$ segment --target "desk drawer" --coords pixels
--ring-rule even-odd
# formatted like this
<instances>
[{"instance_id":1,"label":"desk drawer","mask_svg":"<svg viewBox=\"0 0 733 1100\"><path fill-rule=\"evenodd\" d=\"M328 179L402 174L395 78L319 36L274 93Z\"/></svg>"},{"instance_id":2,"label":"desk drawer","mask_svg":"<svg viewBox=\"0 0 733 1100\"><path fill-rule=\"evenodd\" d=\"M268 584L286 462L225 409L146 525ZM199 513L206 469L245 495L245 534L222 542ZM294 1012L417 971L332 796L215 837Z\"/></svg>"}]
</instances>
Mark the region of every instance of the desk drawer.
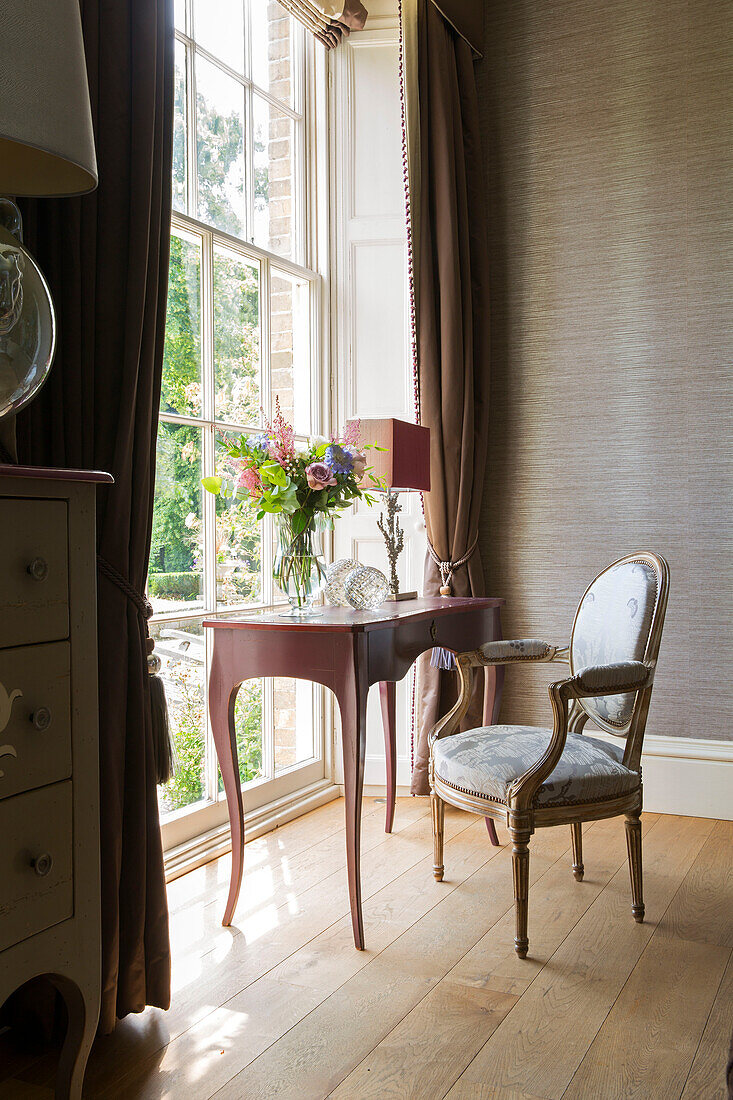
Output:
<instances>
[{"instance_id":1,"label":"desk drawer","mask_svg":"<svg viewBox=\"0 0 733 1100\"><path fill-rule=\"evenodd\" d=\"M72 916L73 912L72 803L72 783L68 781L7 799L0 803L0 951Z\"/></svg>"},{"instance_id":2,"label":"desk drawer","mask_svg":"<svg viewBox=\"0 0 733 1100\"><path fill-rule=\"evenodd\" d=\"M0 650L0 799L68 778L71 774L70 668L70 647L68 641L53 644Z\"/></svg>"},{"instance_id":3,"label":"desk drawer","mask_svg":"<svg viewBox=\"0 0 733 1100\"><path fill-rule=\"evenodd\" d=\"M67 637L69 629L68 593L68 519L66 502L53 500L0 498L0 647L4 647L59 640Z\"/></svg>"}]
</instances>

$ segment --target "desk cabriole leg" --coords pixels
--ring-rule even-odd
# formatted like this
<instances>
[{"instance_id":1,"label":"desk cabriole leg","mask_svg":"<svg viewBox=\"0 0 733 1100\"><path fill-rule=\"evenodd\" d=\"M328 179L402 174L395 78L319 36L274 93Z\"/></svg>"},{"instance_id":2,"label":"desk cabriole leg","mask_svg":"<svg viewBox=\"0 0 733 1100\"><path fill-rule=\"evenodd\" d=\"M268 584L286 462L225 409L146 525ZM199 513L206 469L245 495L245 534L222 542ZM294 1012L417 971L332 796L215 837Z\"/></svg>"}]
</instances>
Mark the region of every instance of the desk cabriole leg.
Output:
<instances>
[{"instance_id":1,"label":"desk cabriole leg","mask_svg":"<svg viewBox=\"0 0 733 1100\"><path fill-rule=\"evenodd\" d=\"M368 689L367 666L367 642L364 634L353 634L351 638L352 650L343 681L336 691L341 717L345 800L347 867L349 893L354 940L357 950L365 947L361 898L360 851L361 815L366 743L366 710Z\"/></svg>"},{"instance_id":2,"label":"desk cabriole leg","mask_svg":"<svg viewBox=\"0 0 733 1100\"><path fill-rule=\"evenodd\" d=\"M385 832L392 833L395 809L397 759L396 754L396 684L392 681L384 681L379 683L381 709L385 742L386 776L386 811Z\"/></svg>"},{"instance_id":3,"label":"desk cabriole leg","mask_svg":"<svg viewBox=\"0 0 733 1100\"><path fill-rule=\"evenodd\" d=\"M232 851L232 863L229 893L222 922L223 926L230 926L237 903L243 874L244 834L244 816L241 786L239 775L234 716L236 694L229 657L229 647L225 639L215 637L209 688L209 709L213 735L227 801L231 829Z\"/></svg>"}]
</instances>

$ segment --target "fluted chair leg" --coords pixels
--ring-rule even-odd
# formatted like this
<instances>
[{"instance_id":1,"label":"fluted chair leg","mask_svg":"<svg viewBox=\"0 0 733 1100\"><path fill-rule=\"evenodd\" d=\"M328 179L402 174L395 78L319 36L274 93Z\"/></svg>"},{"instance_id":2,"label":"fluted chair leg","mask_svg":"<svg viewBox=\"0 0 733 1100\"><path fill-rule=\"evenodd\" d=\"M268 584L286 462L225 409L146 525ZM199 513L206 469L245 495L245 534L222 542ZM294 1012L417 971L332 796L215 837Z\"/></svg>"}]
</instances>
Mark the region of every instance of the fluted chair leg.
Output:
<instances>
[{"instance_id":1,"label":"fluted chair leg","mask_svg":"<svg viewBox=\"0 0 733 1100\"><path fill-rule=\"evenodd\" d=\"M515 907L515 948L517 955L521 958L525 958L528 951L528 901L529 879L529 847L530 831L510 829L512 844L512 861Z\"/></svg>"},{"instance_id":2,"label":"fluted chair leg","mask_svg":"<svg viewBox=\"0 0 733 1100\"><path fill-rule=\"evenodd\" d=\"M642 853L642 839L640 818L638 814L627 814L625 825L632 894L632 914L636 922L640 923L644 921L645 909L643 898Z\"/></svg>"},{"instance_id":3,"label":"fluted chair leg","mask_svg":"<svg viewBox=\"0 0 733 1100\"><path fill-rule=\"evenodd\" d=\"M431 792L431 804L434 842L434 860L433 873L436 881L442 881L444 873L443 851L444 813L444 802L435 792Z\"/></svg>"},{"instance_id":4,"label":"fluted chair leg","mask_svg":"<svg viewBox=\"0 0 733 1100\"><path fill-rule=\"evenodd\" d=\"M584 868L582 850L582 823L571 823L572 867L574 876L577 881L582 881L584 874Z\"/></svg>"}]
</instances>

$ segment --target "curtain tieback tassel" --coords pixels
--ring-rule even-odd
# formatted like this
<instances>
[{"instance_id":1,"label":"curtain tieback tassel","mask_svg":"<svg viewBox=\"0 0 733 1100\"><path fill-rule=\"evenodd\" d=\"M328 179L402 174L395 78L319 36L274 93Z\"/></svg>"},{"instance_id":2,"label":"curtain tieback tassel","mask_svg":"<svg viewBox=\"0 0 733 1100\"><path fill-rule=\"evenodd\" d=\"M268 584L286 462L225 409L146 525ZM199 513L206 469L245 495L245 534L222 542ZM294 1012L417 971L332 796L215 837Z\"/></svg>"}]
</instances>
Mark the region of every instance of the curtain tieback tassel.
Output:
<instances>
[{"instance_id":1,"label":"curtain tieback tassel","mask_svg":"<svg viewBox=\"0 0 733 1100\"><path fill-rule=\"evenodd\" d=\"M452 593L451 581L455 570L465 564L473 554L478 544L478 534L467 551L458 561L442 561L437 554L429 538L427 545L430 556L440 571L442 583L439 592L441 597L449 597ZM435 668L449 670L455 670L457 666L453 651L439 646L432 649L430 664Z\"/></svg>"},{"instance_id":2,"label":"curtain tieback tassel","mask_svg":"<svg viewBox=\"0 0 733 1100\"><path fill-rule=\"evenodd\" d=\"M177 764L170 726L168 709L163 678L159 675L161 668L161 660L154 652L154 642L149 633L148 622L153 613L153 609L148 599L137 590L114 566L98 554L97 559L98 570L122 591L134 605L145 623L146 637L146 661L150 694L153 746L157 784L161 784L169 781L177 769Z\"/></svg>"}]
</instances>

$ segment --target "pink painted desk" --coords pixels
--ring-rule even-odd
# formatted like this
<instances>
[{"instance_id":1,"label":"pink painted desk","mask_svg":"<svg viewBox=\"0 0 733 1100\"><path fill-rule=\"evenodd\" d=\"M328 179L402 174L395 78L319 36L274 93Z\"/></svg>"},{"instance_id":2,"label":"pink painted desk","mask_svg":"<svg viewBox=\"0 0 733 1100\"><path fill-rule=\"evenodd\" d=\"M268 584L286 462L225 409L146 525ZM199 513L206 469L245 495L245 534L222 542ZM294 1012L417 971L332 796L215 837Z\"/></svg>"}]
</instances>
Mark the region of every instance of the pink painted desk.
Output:
<instances>
[{"instance_id":1,"label":"pink painted desk","mask_svg":"<svg viewBox=\"0 0 733 1100\"><path fill-rule=\"evenodd\" d=\"M505 600L493 598L434 598L388 603L378 610L365 613L327 606L321 616L300 622L271 611L203 622L213 633L213 653L209 689L210 718L227 800L232 836L232 868L229 894L222 924L230 925L238 898L243 870L244 820L234 724L234 705L239 684L250 678L269 676L302 678L322 684L334 691L341 713L345 802L348 884L355 946L364 949L360 872L360 827L366 739L366 708L368 687L379 682L385 731L388 794L386 832L392 829L396 781L395 682L402 679L420 653L437 646L459 651L472 649L487 641L501 638L500 609ZM488 669L484 715L487 722L496 722L500 702L503 666Z\"/></svg>"}]
</instances>

